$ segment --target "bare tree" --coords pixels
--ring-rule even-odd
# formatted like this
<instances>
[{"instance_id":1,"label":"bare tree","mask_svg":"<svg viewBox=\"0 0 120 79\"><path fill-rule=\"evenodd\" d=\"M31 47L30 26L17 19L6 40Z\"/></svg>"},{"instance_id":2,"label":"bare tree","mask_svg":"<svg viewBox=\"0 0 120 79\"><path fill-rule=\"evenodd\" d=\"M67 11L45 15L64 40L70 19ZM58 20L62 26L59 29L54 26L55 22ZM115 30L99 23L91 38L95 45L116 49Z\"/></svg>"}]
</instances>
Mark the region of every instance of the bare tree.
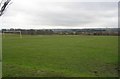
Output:
<instances>
[{"instance_id":1,"label":"bare tree","mask_svg":"<svg viewBox=\"0 0 120 79\"><path fill-rule=\"evenodd\" d=\"M4 13L4 12L7 8L11 0L2 0L0 4L0 15L1 17Z\"/></svg>"}]
</instances>

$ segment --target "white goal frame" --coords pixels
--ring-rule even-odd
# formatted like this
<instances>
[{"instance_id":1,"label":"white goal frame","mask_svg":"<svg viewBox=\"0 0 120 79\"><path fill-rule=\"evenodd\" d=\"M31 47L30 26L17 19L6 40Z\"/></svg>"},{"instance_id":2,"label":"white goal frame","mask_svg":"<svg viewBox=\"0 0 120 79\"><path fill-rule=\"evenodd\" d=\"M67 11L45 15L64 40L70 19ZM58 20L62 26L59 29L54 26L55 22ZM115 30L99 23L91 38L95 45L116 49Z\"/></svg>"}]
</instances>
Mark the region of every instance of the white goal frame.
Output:
<instances>
[{"instance_id":1,"label":"white goal frame","mask_svg":"<svg viewBox=\"0 0 120 79\"><path fill-rule=\"evenodd\" d=\"M19 33L20 34L20 38L22 38L22 34L21 31L3 31L2 34L5 35L5 33Z\"/></svg>"}]
</instances>

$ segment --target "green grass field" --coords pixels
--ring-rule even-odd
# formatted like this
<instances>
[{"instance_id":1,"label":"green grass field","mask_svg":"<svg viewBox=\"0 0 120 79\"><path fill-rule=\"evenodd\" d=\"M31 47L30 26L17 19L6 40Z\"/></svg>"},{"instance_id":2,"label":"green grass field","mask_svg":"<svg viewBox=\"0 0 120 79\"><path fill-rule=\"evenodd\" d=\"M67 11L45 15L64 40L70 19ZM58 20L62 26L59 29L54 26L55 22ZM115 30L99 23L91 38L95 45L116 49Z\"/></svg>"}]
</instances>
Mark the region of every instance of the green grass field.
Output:
<instances>
[{"instance_id":1,"label":"green grass field","mask_svg":"<svg viewBox=\"0 0 120 79\"><path fill-rule=\"evenodd\" d=\"M0 79L2 76L2 35L0 33Z\"/></svg>"},{"instance_id":2,"label":"green grass field","mask_svg":"<svg viewBox=\"0 0 120 79\"><path fill-rule=\"evenodd\" d=\"M13 35L9 36L6 35L3 39L3 77L51 77L94 77L98 76L103 77L115 77L117 76L117 72L116 68L118 63L118 40L117 36L77 36L67 35L69 36L61 35L43 35L37 36L24 35L22 39L19 38L19 36L15 36Z\"/></svg>"}]
</instances>

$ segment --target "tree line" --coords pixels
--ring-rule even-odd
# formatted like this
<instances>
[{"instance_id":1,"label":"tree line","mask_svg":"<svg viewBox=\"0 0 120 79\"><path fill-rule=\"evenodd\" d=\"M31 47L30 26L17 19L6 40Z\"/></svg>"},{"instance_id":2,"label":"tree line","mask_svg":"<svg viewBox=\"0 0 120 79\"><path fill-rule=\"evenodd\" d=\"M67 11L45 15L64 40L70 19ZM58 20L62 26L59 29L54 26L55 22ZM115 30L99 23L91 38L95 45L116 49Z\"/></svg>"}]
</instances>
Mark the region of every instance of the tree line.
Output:
<instances>
[{"instance_id":1,"label":"tree line","mask_svg":"<svg viewBox=\"0 0 120 79\"><path fill-rule=\"evenodd\" d=\"M61 35L120 35L119 33L119 29L117 28L103 29L16 29L10 28L12 29L2 29L2 33L4 31L21 31L22 34L27 35L56 35L54 34Z\"/></svg>"}]
</instances>

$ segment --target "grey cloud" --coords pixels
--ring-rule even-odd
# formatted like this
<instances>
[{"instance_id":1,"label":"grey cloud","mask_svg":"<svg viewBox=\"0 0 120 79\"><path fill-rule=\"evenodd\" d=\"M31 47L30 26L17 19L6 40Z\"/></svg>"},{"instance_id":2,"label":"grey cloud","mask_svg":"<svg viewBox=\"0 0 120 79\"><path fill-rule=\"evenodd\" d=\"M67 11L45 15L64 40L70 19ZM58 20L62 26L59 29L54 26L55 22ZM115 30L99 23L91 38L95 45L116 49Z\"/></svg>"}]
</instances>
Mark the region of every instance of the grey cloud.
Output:
<instances>
[{"instance_id":1,"label":"grey cloud","mask_svg":"<svg viewBox=\"0 0 120 79\"><path fill-rule=\"evenodd\" d=\"M43 25L48 25L56 27L58 26L69 27L73 27L77 26L82 27L80 26L87 25L89 28L91 25L97 27L96 24L99 25L101 25L105 27L107 23L109 27L110 26L114 27L116 26L111 26L115 23L117 23L117 3L113 2L83 2L85 3L77 2L60 2L48 3L44 2L42 3L38 1L40 0L31 0L31 2L27 0L25 2L25 3L20 3L20 1L16 0L14 4L12 5L11 6L7 12L4 17L3 22L10 25L10 24L14 24L31 25L40 25L45 26ZM28 1L31 3L26 4ZM23 26L22 28L24 28ZM89 25L90 23L90 26Z\"/></svg>"}]
</instances>

